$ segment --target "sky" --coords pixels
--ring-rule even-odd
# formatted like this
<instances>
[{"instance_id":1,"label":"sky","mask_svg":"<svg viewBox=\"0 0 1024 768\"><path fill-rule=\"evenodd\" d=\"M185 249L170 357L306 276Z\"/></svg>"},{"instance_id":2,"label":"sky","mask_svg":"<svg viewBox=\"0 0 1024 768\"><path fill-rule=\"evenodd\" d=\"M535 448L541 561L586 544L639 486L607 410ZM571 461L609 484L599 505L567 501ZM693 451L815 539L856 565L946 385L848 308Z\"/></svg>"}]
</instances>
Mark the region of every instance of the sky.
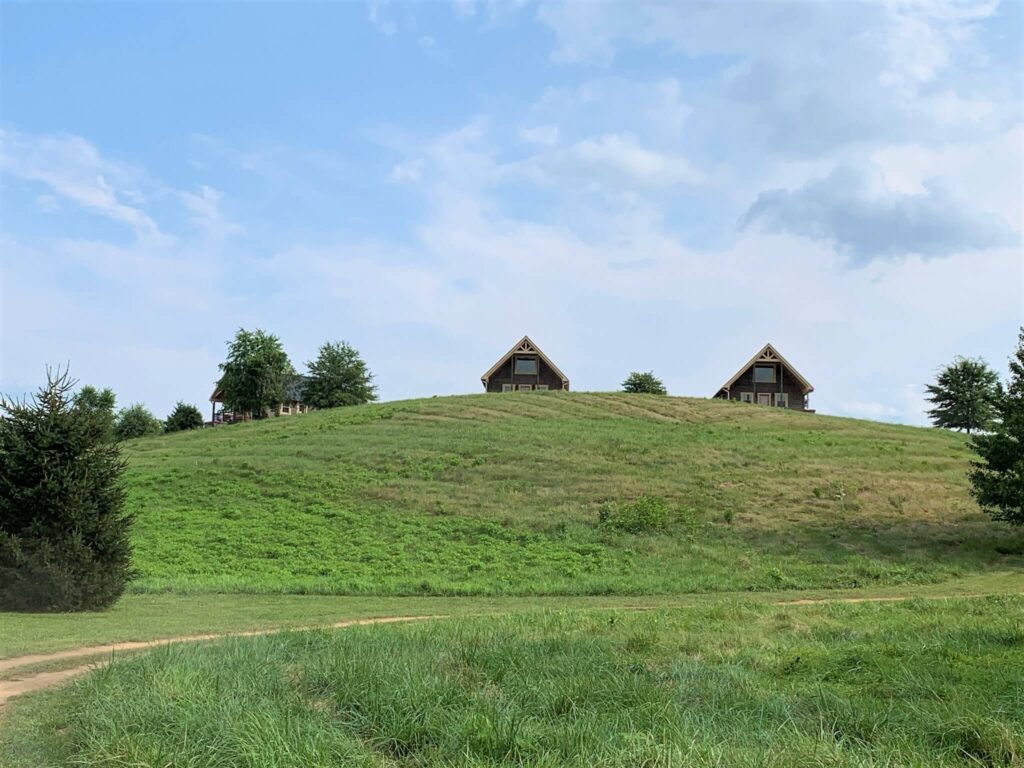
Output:
<instances>
[{"instance_id":1,"label":"sky","mask_svg":"<svg viewBox=\"0 0 1024 768\"><path fill-rule=\"evenodd\" d=\"M362 351L384 400L482 391L480 375L526 333L567 373L575 390L616 390L631 370L653 370L675 395L709 396L768 341L814 384L811 406L825 413L915 424L926 423L923 387L954 355L982 356L1002 373L1024 319L1022 2L980 2L502 2L367 3L2 3L0 25L0 391L19 395L41 385L48 365L67 364L80 382L114 389L122 406L141 401L163 418L180 399L206 408L228 341L240 327L276 333L300 372L325 341L346 340Z\"/></svg>"}]
</instances>

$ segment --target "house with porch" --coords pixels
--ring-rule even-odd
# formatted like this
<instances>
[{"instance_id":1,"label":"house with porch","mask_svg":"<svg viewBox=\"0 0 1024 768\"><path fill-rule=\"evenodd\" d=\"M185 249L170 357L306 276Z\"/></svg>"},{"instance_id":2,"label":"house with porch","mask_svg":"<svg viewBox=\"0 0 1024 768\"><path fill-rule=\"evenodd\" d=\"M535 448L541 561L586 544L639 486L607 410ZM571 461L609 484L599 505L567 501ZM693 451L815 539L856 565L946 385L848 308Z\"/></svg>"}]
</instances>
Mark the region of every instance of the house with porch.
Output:
<instances>
[{"instance_id":1,"label":"house with porch","mask_svg":"<svg viewBox=\"0 0 1024 768\"><path fill-rule=\"evenodd\" d=\"M809 396L814 387L769 342L723 384L715 395L716 398L739 401L808 412L813 412L809 405Z\"/></svg>"},{"instance_id":2,"label":"house with porch","mask_svg":"<svg viewBox=\"0 0 1024 768\"><path fill-rule=\"evenodd\" d=\"M307 377L299 374L286 388L285 399L274 408L271 415L282 416L309 412L312 408L308 404L304 403L302 397ZM251 420L257 415L252 413L228 411L224 409L224 396L219 380L209 399L211 403L211 425L225 424Z\"/></svg>"}]
</instances>

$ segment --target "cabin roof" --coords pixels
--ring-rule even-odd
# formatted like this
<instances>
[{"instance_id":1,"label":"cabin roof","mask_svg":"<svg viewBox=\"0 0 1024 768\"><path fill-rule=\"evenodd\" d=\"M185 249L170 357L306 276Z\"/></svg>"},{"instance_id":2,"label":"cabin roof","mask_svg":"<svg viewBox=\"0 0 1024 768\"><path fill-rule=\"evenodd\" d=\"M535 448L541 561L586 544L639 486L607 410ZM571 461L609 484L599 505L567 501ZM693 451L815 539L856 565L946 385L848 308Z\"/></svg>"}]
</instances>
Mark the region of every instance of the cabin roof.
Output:
<instances>
[{"instance_id":1,"label":"cabin roof","mask_svg":"<svg viewBox=\"0 0 1024 768\"><path fill-rule=\"evenodd\" d=\"M307 375L297 374L292 381L287 384L285 390L285 402L302 402L302 395L309 378ZM213 403L222 402L223 395L219 379L208 401Z\"/></svg>"},{"instance_id":2,"label":"cabin roof","mask_svg":"<svg viewBox=\"0 0 1024 768\"><path fill-rule=\"evenodd\" d=\"M796 368L785 359L771 343L767 343L728 380L720 387L718 391L727 390L752 366L757 363L781 363L801 384L804 394L812 392L814 388L799 372Z\"/></svg>"},{"instance_id":3,"label":"cabin roof","mask_svg":"<svg viewBox=\"0 0 1024 768\"><path fill-rule=\"evenodd\" d=\"M485 387L490 379L514 354L537 354L545 363L562 381L566 387L569 383L569 379L543 352L528 336L525 336L506 353L480 378Z\"/></svg>"}]
</instances>

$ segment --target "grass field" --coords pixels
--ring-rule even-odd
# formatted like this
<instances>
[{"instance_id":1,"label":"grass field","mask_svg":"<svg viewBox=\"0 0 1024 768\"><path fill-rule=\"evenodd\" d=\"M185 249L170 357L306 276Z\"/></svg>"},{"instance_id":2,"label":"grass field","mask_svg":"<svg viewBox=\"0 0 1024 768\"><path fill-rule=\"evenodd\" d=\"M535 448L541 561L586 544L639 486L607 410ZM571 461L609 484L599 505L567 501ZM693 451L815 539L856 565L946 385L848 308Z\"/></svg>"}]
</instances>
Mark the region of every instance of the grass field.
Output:
<instances>
[{"instance_id":1,"label":"grass field","mask_svg":"<svg viewBox=\"0 0 1024 768\"><path fill-rule=\"evenodd\" d=\"M215 645L166 648L107 668L10 712L0 746L10 768L64 765L175 766L210 768L217 766L688 766L1017 766L1024 756L1024 599L1004 597L885 604L776 606L725 598L688 608L645 613L556 611L506 617L447 619L428 624L361 627L332 633L318 631L225 641Z\"/></svg>"},{"instance_id":2,"label":"grass field","mask_svg":"<svg viewBox=\"0 0 1024 768\"><path fill-rule=\"evenodd\" d=\"M990 522L969 498L965 478L968 456L963 438L946 432L803 414L718 401L621 394L536 393L453 397L372 405L130 442L129 504L138 515L135 543L139 578L133 591L421 595L642 594L708 591L850 588L931 582L1024 565L1024 534ZM628 504L644 494L666 502L671 520L665 529L636 536L597 525L601 507Z\"/></svg>"}]
</instances>

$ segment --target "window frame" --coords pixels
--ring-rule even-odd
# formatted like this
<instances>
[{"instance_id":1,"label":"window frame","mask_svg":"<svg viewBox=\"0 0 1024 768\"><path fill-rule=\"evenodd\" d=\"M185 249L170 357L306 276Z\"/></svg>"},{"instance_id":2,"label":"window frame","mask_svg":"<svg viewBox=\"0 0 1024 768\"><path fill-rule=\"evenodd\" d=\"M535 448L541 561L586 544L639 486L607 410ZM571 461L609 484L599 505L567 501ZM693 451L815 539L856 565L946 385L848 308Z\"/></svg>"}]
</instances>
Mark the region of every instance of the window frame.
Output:
<instances>
[{"instance_id":1,"label":"window frame","mask_svg":"<svg viewBox=\"0 0 1024 768\"><path fill-rule=\"evenodd\" d=\"M550 387L546 384L537 384L534 388L535 391L549 391Z\"/></svg>"},{"instance_id":2,"label":"window frame","mask_svg":"<svg viewBox=\"0 0 1024 768\"><path fill-rule=\"evenodd\" d=\"M529 384L517 384L517 391L522 392L528 392L533 391L533 386L535 385Z\"/></svg>"},{"instance_id":3,"label":"window frame","mask_svg":"<svg viewBox=\"0 0 1024 768\"><path fill-rule=\"evenodd\" d=\"M784 392L778 392L774 394L774 403L775 407L789 408L788 393Z\"/></svg>"},{"instance_id":4,"label":"window frame","mask_svg":"<svg viewBox=\"0 0 1024 768\"><path fill-rule=\"evenodd\" d=\"M513 357L512 375L516 375L535 376L539 375L539 356L529 355L518 355ZM527 362L532 363L533 371L521 371L517 369L520 362Z\"/></svg>"},{"instance_id":5,"label":"window frame","mask_svg":"<svg viewBox=\"0 0 1024 768\"><path fill-rule=\"evenodd\" d=\"M768 364L758 363L754 365L752 379L755 384L774 384L778 382L777 367L775 364ZM757 377L757 373L759 369L764 370L769 370L771 373L771 379L759 380Z\"/></svg>"},{"instance_id":6,"label":"window frame","mask_svg":"<svg viewBox=\"0 0 1024 768\"><path fill-rule=\"evenodd\" d=\"M740 401L746 403L753 404L754 402L753 392L741 392L739 397Z\"/></svg>"},{"instance_id":7,"label":"window frame","mask_svg":"<svg viewBox=\"0 0 1024 768\"><path fill-rule=\"evenodd\" d=\"M513 392L514 388L513 384L509 383L502 383L502 393Z\"/></svg>"}]
</instances>

